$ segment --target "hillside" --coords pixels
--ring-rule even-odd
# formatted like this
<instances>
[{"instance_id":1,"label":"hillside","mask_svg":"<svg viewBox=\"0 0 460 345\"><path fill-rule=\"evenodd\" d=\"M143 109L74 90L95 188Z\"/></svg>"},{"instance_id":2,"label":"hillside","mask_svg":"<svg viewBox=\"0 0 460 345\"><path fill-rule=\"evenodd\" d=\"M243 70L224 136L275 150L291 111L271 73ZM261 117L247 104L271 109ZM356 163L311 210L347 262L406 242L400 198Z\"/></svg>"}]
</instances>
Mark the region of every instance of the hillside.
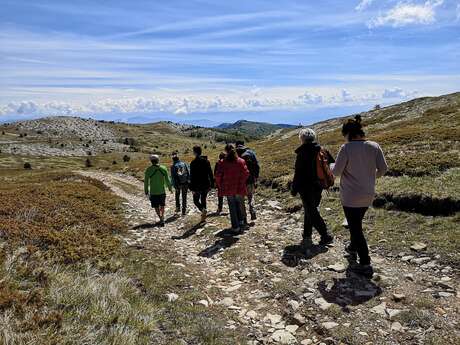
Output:
<instances>
[{"instance_id":1,"label":"hillside","mask_svg":"<svg viewBox=\"0 0 460 345\"><path fill-rule=\"evenodd\" d=\"M223 123L216 127L217 128L233 131L237 131L243 134L253 138L260 138L270 134L278 130L286 128L293 128L297 126L282 124L273 124L261 122L256 122L244 120L240 120L233 123Z\"/></svg>"},{"instance_id":2,"label":"hillside","mask_svg":"<svg viewBox=\"0 0 460 345\"><path fill-rule=\"evenodd\" d=\"M319 344L457 344L460 339L460 269L460 93L438 97L422 98L362 114L369 139L381 143L390 164L389 174L378 181L376 202L363 221L376 274L371 280L351 273L343 256L350 235L342 226L343 216L337 186L326 193L319 208L336 240L328 247L316 245L311 256L304 255L299 249L303 219L300 200L288 194L295 156L294 151L299 144L297 128L279 128L260 139L246 142L257 154L263 170L256 196L257 219L248 231L238 236L231 236L226 205L222 216L214 213L218 197L212 190L208 200L209 218L203 223L189 193L187 214L183 217L174 214L174 195L167 194L166 227L157 228L157 219L143 190L143 171L149 165L148 154L160 154L163 165L170 165L170 153L177 150L184 160L190 161L192 145L201 144L213 164L226 140L254 137L234 129L211 129L163 121L151 124L130 124L59 117L0 125L0 256L3 263L0 268L0 344L88 344L165 345L204 344L208 345ZM315 124L320 142L335 155L343 140L340 130L344 117Z\"/></svg>"}]
</instances>

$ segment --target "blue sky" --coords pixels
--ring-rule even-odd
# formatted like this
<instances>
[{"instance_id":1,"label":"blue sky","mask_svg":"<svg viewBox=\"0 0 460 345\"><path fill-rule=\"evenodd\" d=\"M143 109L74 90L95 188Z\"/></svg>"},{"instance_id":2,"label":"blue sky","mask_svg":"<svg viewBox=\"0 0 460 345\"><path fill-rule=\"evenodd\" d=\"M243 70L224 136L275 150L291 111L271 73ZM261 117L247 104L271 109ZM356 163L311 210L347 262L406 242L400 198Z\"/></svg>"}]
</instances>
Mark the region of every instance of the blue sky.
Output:
<instances>
[{"instance_id":1,"label":"blue sky","mask_svg":"<svg viewBox=\"0 0 460 345\"><path fill-rule=\"evenodd\" d=\"M218 122L243 118L276 122L307 123L330 116L368 109L377 104L390 104L416 97L460 91L460 0L386 0L298 1L288 0L268 1L254 0L212 1L208 0L166 1L86 1L0 0L0 118L57 115L102 116L115 119L145 118L206 119Z\"/></svg>"}]
</instances>

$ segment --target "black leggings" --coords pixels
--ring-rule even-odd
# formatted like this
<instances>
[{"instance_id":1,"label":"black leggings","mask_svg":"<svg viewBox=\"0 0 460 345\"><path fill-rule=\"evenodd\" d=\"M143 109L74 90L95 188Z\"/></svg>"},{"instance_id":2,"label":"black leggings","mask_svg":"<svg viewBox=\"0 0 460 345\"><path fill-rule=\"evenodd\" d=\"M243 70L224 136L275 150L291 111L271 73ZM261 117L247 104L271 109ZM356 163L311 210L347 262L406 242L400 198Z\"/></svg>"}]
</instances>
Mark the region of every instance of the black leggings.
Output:
<instances>
[{"instance_id":1,"label":"black leggings","mask_svg":"<svg viewBox=\"0 0 460 345\"><path fill-rule=\"evenodd\" d=\"M193 199L194 203L199 210L202 211L207 209L207 199L208 191L198 191L193 193Z\"/></svg>"},{"instance_id":2,"label":"black leggings","mask_svg":"<svg viewBox=\"0 0 460 345\"><path fill-rule=\"evenodd\" d=\"M343 207L344 211L348 224L350 232L350 238L351 240L350 249L357 252L360 260L360 264L365 265L370 264L370 260L368 247L366 239L363 233L362 222L366 212L368 208L366 207L359 208L349 207Z\"/></svg>"}]
</instances>

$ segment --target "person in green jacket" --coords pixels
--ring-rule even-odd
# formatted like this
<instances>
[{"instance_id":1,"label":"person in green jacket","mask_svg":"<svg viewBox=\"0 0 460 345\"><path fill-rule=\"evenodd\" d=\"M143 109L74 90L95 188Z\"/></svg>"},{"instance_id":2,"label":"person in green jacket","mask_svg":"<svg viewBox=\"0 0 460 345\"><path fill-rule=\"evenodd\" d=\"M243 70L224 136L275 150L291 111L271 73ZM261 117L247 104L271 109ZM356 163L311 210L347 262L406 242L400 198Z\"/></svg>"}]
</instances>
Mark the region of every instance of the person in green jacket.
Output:
<instances>
[{"instance_id":1,"label":"person in green jacket","mask_svg":"<svg viewBox=\"0 0 460 345\"><path fill-rule=\"evenodd\" d=\"M149 198L152 206L155 210L160 219L159 226L162 227L165 225L164 220L164 216L166 196L165 187L166 186L172 194L172 186L170 178L168 174L168 169L164 166L159 164L160 160L158 155L151 155L150 158L152 165L146 169L145 174L144 183L144 187L145 193Z\"/></svg>"}]
</instances>

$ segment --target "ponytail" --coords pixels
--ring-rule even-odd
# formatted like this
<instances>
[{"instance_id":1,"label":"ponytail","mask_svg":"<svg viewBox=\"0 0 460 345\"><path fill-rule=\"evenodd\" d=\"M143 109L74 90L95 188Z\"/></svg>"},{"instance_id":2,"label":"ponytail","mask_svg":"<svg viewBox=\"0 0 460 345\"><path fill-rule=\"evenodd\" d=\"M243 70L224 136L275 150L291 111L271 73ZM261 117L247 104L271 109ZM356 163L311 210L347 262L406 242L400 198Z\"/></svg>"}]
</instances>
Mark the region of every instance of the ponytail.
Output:
<instances>
[{"instance_id":1,"label":"ponytail","mask_svg":"<svg viewBox=\"0 0 460 345\"><path fill-rule=\"evenodd\" d=\"M236 161L237 159L237 154L235 148L232 144L228 144L225 146L225 150L227 154L225 159L229 161Z\"/></svg>"},{"instance_id":2,"label":"ponytail","mask_svg":"<svg viewBox=\"0 0 460 345\"><path fill-rule=\"evenodd\" d=\"M357 115L352 119L348 119L346 123L343 124L342 128L342 132L343 136L346 136L350 140L357 137L364 137L365 135L364 131L363 130L362 119L361 115Z\"/></svg>"}]
</instances>

